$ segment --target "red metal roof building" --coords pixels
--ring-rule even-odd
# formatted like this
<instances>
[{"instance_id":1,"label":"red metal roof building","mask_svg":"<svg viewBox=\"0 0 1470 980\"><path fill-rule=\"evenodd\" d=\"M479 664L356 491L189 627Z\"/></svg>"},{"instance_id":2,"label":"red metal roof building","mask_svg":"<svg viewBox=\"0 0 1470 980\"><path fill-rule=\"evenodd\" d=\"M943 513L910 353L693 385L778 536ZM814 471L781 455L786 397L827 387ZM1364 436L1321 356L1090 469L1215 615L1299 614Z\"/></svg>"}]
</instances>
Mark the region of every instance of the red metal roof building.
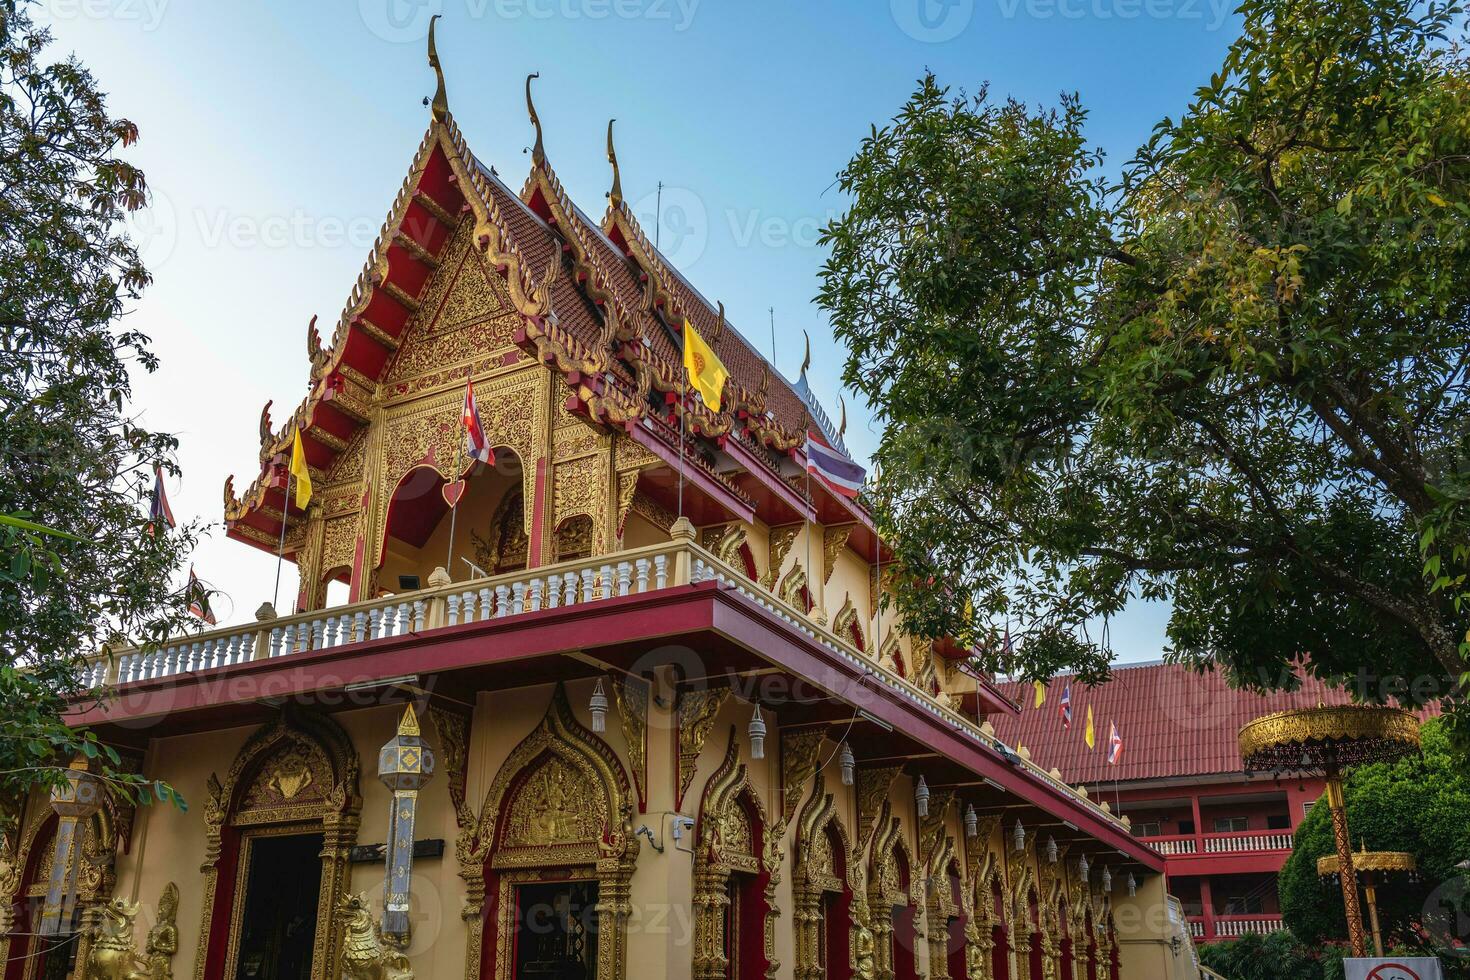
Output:
<instances>
[{"instance_id":1,"label":"red metal roof building","mask_svg":"<svg viewBox=\"0 0 1470 980\"><path fill-rule=\"evenodd\" d=\"M1323 791L1321 779L1248 778L1244 772L1235 736L1243 724L1264 714L1299 707L1348 702L1347 692L1304 677L1297 691L1263 695L1232 689L1217 672L1198 674L1176 664L1154 663L1116 667L1109 683L1089 688L1064 675L1051 680L1040 708L1031 683L1007 682L998 687L1023 707L1018 715L992 715L990 719L1001 739L1025 748L1033 761L1110 802L1130 820L1133 833L1166 855L1171 892L1182 900L1195 938L1208 941L1281 928L1275 878L1291 849L1294 831ZM1112 725L1124 743L1116 766L1106 763ZM1071 729L1063 728L1060 705L1070 686L1072 713ZM1095 726L1095 747L1089 749L1084 737L1090 708Z\"/></svg>"}]
</instances>

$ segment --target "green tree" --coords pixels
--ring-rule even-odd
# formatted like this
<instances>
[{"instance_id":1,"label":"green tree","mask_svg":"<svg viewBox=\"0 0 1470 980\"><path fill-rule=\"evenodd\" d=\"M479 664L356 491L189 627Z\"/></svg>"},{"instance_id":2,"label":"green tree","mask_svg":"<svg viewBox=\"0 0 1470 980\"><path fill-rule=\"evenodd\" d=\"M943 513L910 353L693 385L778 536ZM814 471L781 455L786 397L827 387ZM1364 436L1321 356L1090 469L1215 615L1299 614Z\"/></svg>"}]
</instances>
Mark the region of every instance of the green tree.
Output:
<instances>
[{"instance_id":1,"label":"green tree","mask_svg":"<svg viewBox=\"0 0 1470 980\"><path fill-rule=\"evenodd\" d=\"M844 380L868 398L884 428L873 504L884 529L896 537L909 587L897 592L899 608L919 630L989 642L988 665L1001 666L994 624L1008 620L1021 642L1012 665L1037 678L1069 666L1091 680L1107 672L1105 621L1133 597L1171 600L1170 656L1222 665L1238 683L1261 688L1290 683L1290 665L1305 652L1318 675L1440 678L1416 696L1431 699L1465 673L1469 614L1453 598L1470 522L1451 502L1466 495L1467 363L1470 359L1470 91L1460 7L1407 0L1245 0L1242 34L1178 120L1166 117L1116 178L1084 137L1085 109L1074 95L1049 110L952 94L929 76L888 126L874 128L839 176L851 207L823 232L831 251L818 297L850 351ZM1396 693L1391 682L1367 685L1370 698Z\"/></svg>"},{"instance_id":2,"label":"green tree","mask_svg":"<svg viewBox=\"0 0 1470 980\"><path fill-rule=\"evenodd\" d=\"M6 552L0 567L0 797L10 799L30 784L50 782L72 754L83 751L108 767L117 758L88 735L71 731L61 719L70 701L88 696L77 679L84 660L108 644L156 642L183 625L187 603L169 583L194 540L194 528L147 534L147 504L155 464L173 470L174 438L146 430L129 415L130 370L157 366L145 335L122 324L127 305L150 280L121 222L147 201L144 175L118 154L138 137L133 123L111 117L92 76L74 59L49 64L43 57L51 35L33 24L25 1L0 1L0 396L0 541Z\"/></svg>"},{"instance_id":3,"label":"green tree","mask_svg":"<svg viewBox=\"0 0 1470 980\"><path fill-rule=\"evenodd\" d=\"M1363 766L1352 771L1345 787L1345 801L1355 849L1406 851L1414 854L1419 868L1418 881L1397 876L1378 890L1379 911L1386 945L1418 946L1418 927L1428 925L1433 931L1446 912L1470 913L1470 909L1442 909L1441 898L1457 902L1465 897L1463 888L1446 887L1464 884L1456 864L1470 857L1470 776L1459 757L1452 752L1443 721L1436 718L1422 726L1423 754L1393 763ZM1318 806L1296 831L1293 851L1277 880L1284 922L1309 945L1344 938L1347 931L1339 886L1317 877L1317 859L1335 852L1330 816L1325 806ZM1442 935L1432 945L1443 949L1447 937Z\"/></svg>"}]
</instances>

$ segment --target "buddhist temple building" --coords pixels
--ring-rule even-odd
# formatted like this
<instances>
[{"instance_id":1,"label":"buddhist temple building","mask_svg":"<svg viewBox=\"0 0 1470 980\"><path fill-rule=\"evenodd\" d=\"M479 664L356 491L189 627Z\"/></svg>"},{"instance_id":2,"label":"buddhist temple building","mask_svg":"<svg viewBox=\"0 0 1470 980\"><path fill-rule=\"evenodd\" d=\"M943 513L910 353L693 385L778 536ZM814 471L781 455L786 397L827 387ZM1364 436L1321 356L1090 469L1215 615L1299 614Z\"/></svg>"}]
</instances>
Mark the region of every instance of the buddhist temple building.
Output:
<instances>
[{"instance_id":1,"label":"buddhist temple building","mask_svg":"<svg viewBox=\"0 0 1470 980\"><path fill-rule=\"evenodd\" d=\"M185 801L132 806L79 760L67 790L26 800L4 846L0 938L6 980L76 977L282 978L677 978L1142 980L1198 976L1180 907L1167 895L1164 857L1103 802L997 737L992 719L1018 710L952 640L912 637L880 602L889 554L865 508L805 472L807 438L841 450L843 435L804 383L787 381L652 245L623 198L610 124L611 191L600 219L574 205L558 180L526 80L534 147L518 191L471 151L452 114L430 31L430 60L439 81L428 124L377 242L335 325L306 331L307 396L295 407L262 413L260 452L245 480L224 485L228 536L297 564L300 594L251 622L98 659L87 680L112 692L74 714L135 771L169 786ZM717 411L684 390L681 327L687 317L730 371ZM468 459L462 419L469 381L494 460ZM303 510L289 469L299 437L313 489ZM329 584L346 583L346 602L328 606Z\"/></svg>"}]
</instances>

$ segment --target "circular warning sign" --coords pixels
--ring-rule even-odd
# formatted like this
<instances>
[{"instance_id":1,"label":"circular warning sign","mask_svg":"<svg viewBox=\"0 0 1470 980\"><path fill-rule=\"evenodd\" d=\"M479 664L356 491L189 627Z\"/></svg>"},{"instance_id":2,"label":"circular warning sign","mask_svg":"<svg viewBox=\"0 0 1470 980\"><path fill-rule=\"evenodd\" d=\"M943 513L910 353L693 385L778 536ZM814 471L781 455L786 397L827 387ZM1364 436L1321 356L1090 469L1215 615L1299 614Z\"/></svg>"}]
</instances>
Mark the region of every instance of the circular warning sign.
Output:
<instances>
[{"instance_id":1,"label":"circular warning sign","mask_svg":"<svg viewBox=\"0 0 1470 980\"><path fill-rule=\"evenodd\" d=\"M1383 963L1372 968L1367 975L1367 980L1422 980L1421 975L1409 966L1399 963Z\"/></svg>"}]
</instances>

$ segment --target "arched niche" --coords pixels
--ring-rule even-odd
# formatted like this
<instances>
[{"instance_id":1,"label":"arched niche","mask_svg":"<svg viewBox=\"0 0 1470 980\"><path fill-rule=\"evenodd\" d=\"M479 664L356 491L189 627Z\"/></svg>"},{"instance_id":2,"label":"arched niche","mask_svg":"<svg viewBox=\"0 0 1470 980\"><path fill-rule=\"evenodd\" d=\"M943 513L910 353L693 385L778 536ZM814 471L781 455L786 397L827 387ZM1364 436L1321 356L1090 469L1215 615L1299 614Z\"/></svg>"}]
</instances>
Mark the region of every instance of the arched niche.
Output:
<instances>
[{"instance_id":1,"label":"arched niche","mask_svg":"<svg viewBox=\"0 0 1470 980\"><path fill-rule=\"evenodd\" d=\"M907 678L909 674L900 641L894 633L890 632L883 643L879 657L879 664L902 678Z\"/></svg>"},{"instance_id":2,"label":"arched niche","mask_svg":"<svg viewBox=\"0 0 1470 980\"><path fill-rule=\"evenodd\" d=\"M847 594L843 605L832 621L832 631L840 638L850 643L860 652L867 652L867 639L850 594Z\"/></svg>"},{"instance_id":3,"label":"arched niche","mask_svg":"<svg viewBox=\"0 0 1470 980\"><path fill-rule=\"evenodd\" d=\"M794 980L852 980L855 960L874 956L874 938L871 931L860 927L859 910L853 901L856 890L848 857L851 852L850 839L837 814L833 795L824 793L821 772L816 773L812 794L798 815L793 878Z\"/></svg>"},{"instance_id":4,"label":"arched niche","mask_svg":"<svg viewBox=\"0 0 1470 980\"><path fill-rule=\"evenodd\" d=\"M1011 950L1007 920L1007 904L1001 867L991 854L986 854L976 874L971 903L971 918L968 929L971 947L968 962L968 980L1010 980L1010 956Z\"/></svg>"},{"instance_id":5,"label":"arched niche","mask_svg":"<svg viewBox=\"0 0 1470 980\"><path fill-rule=\"evenodd\" d=\"M782 600L801 611L809 613L813 607L808 587L807 574L798 562L782 579L778 589L778 594Z\"/></svg>"},{"instance_id":6,"label":"arched niche","mask_svg":"<svg viewBox=\"0 0 1470 980\"><path fill-rule=\"evenodd\" d=\"M573 561L591 557L596 551L595 533L596 529L592 517L586 514L576 514L562 521L554 531L554 557L556 562Z\"/></svg>"},{"instance_id":7,"label":"arched niche","mask_svg":"<svg viewBox=\"0 0 1470 980\"><path fill-rule=\"evenodd\" d=\"M930 980L970 980L968 960L969 954L971 912L965 890L963 873L954 851L953 840L947 837L932 863L935 870L928 893L926 912L930 950Z\"/></svg>"},{"instance_id":8,"label":"arched niche","mask_svg":"<svg viewBox=\"0 0 1470 980\"><path fill-rule=\"evenodd\" d=\"M334 980L342 936L332 912L350 888L349 852L356 842L362 800L359 791L360 760L346 733L327 715L288 705L278 718L250 735L223 779L211 773L204 808L206 832L204 904L195 975L198 980L220 980L237 975L239 912L244 900L249 842L260 836L284 834L321 834L321 865L311 972L312 980Z\"/></svg>"},{"instance_id":9,"label":"arched niche","mask_svg":"<svg viewBox=\"0 0 1470 980\"><path fill-rule=\"evenodd\" d=\"M753 554L748 543L748 537L746 529L738 523L730 523L705 529L701 543L709 551L730 567L743 574L752 581L756 581L760 578Z\"/></svg>"},{"instance_id":10,"label":"arched niche","mask_svg":"<svg viewBox=\"0 0 1470 980\"><path fill-rule=\"evenodd\" d=\"M694 980L753 980L775 976L774 926L777 915L775 885L780 859L762 801L750 783L746 766L739 762L736 730L732 725L727 751L720 766L708 781L700 806L695 845L694 886L695 946L692 966Z\"/></svg>"},{"instance_id":11,"label":"arched niche","mask_svg":"<svg viewBox=\"0 0 1470 980\"><path fill-rule=\"evenodd\" d=\"M451 533L454 539L454 577L463 578L468 572L461 558L471 560L489 575L526 567L529 554L527 530L531 525L530 503L535 490L529 487L521 457L509 447L497 446L492 464L473 463L457 473L430 462L418 462L400 474L386 500L381 533L375 544L374 566L379 590L397 591L399 575L417 575L422 585L433 568L447 563ZM453 477L464 480L454 514L444 494Z\"/></svg>"},{"instance_id":12,"label":"arched niche","mask_svg":"<svg viewBox=\"0 0 1470 980\"><path fill-rule=\"evenodd\" d=\"M507 980L513 975L516 933L515 898L520 887L548 881L595 881L597 926L596 973L597 980L622 980L626 975L626 937L630 884L639 848L632 830L632 806L627 775L610 746L575 720L563 687L558 683L542 721L506 758L489 789L476 822L463 832L456 848L468 890L464 915L470 926L465 976Z\"/></svg>"},{"instance_id":13,"label":"arched niche","mask_svg":"<svg viewBox=\"0 0 1470 980\"><path fill-rule=\"evenodd\" d=\"M873 843L868 880L868 904L876 950L876 977L880 980L914 980L917 976L918 903L913 889L915 861L899 818L892 815L890 801L885 799L879 820L879 832Z\"/></svg>"}]
</instances>

